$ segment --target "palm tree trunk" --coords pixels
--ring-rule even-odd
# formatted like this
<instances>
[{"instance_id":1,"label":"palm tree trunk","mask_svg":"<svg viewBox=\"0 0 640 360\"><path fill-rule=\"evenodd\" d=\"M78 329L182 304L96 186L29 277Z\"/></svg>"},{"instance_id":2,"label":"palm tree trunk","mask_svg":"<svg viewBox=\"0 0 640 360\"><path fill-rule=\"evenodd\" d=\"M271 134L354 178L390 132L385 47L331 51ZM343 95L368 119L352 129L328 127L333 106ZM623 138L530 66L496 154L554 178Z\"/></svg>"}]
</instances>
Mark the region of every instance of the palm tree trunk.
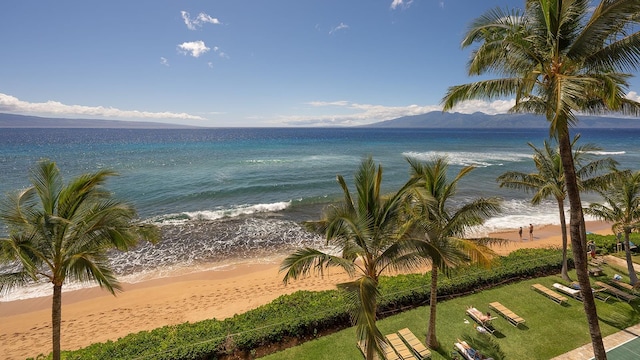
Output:
<instances>
[{"instance_id":1,"label":"palm tree trunk","mask_svg":"<svg viewBox=\"0 0 640 360\"><path fill-rule=\"evenodd\" d=\"M638 281L638 278L635 271L631 255L630 244L629 235L630 237L630 230L625 229L625 254L628 270L631 285L636 285Z\"/></svg>"},{"instance_id":2,"label":"palm tree trunk","mask_svg":"<svg viewBox=\"0 0 640 360\"><path fill-rule=\"evenodd\" d=\"M596 360L606 360L606 354L599 325L596 306L590 283L587 265L586 248L586 232L584 224L584 219L573 159L568 127L563 130L558 132L558 141L570 206L570 235L577 277L581 290L581 295L583 299L583 306L585 311L590 332L594 355Z\"/></svg>"},{"instance_id":3,"label":"palm tree trunk","mask_svg":"<svg viewBox=\"0 0 640 360\"><path fill-rule=\"evenodd\" d=\"M62 298L61 300L62 293L61 289L62 285L54 284L53 298L52 303L52 330L53 352L53 360L60 360L61 352L61 310Z\"/></svg>"},{"instance_id":4,"label":"palm tree trunk","mask_svg":"<svg viewBox=\"0 0 640 360\"><path fill-rule=\"evenodd\" d=\"M431 279L430 302L430 314L428 326L426 341L427 346L432 349L437 349L439 346L437 339L436 332L436 316L437 294L437 285L438 271L437 267L433 266L431 272Z\"/></svg>"},{"instance_id":5,"label":"palm tree trunk","mask_svg":"<svg viewBox=\"0 0 640 360\"><path fill-rule=\"evenodd\" d=\"M571 280L568 274L567 254L568 246L567 231L566 224L566 220L564 210L564 203L562 199L558 199L559 214L562 236L562 266L561 275L564 281L568 281L572 281Z\"/></svg>"}]
</instances>

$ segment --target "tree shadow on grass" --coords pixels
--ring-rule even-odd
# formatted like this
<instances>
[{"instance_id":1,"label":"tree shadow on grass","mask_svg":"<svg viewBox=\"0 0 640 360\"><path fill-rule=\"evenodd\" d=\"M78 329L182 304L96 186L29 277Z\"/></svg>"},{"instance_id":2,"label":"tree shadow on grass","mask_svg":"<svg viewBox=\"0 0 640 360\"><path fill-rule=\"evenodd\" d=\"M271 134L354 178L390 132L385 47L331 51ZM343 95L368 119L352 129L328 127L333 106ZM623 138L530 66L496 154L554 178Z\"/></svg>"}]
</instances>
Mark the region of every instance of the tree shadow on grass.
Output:
<instances>
[{"instance_id":1,"label":"tree shadow on grass","mask_svg":"<svg viewBox=\"0 0 640 360\"><path fill-rule=\"evenodd\" d=\"M491 358L495 360L504 360L506 356L492 335L488 333L480 333L474 332L473 334L469 333L465 333L457 339L457 342L464 341L472 348L480 352L483 356L483 358ZM431 349L446 359L463 359L454 345L448 346L441 343L439 349Z\"/></svg>"},{"instance_id":2,"label":"tree shadow on grass","mask_svg":"<svg viewBox=\"0 0 640 360\"><path fill-rule=\"evenodd\" d=\"M488 358L492 358L496 360L501 360L505 359L506 355L501 349L499 345L493 338L490 334L482 333L478 333L473 336L469 335L464 335L463 338L471 347L480 351L484 356Z\"/></svg>"},{"instance_id":3,"label":"tree shadow on grass","mask_svg":"<svg viewBox=\"0 0 640 360\"><path fill-rule=\"evenodd\" d=\"M628 304L631 306L622 308L622 307L616 309L616 311L612 313L607 315L603 315L599 316L599 320L607 324L608 325L618 329L624 329L634 325L640 322L640 305L634 302L635 303Z\"/></svg>"}]
</instances>

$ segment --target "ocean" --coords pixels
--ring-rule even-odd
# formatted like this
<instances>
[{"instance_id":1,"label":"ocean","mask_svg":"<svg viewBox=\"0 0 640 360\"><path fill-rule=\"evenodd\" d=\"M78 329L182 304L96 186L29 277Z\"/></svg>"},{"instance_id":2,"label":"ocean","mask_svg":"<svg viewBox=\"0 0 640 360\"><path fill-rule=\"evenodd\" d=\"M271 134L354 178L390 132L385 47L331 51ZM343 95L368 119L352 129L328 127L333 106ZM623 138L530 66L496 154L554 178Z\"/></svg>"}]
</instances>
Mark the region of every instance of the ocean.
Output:
<instances>
[{"instance_id":1,"label":"ocean","mask_svg":"<svg viewBox=\"0 0 640 360\"><path fill-rule=\"evenodd\" d=\"M142 220L158 224L162 230L162 241L154 246L146 244L128 253L112 252L111 261L121 281L133 282L197 270L227 268L239 263L256 263L269 262L301 246L324 247L323 237L304 231L300 221L319 219L325 205L341 199L341 190L336 181L336 175L343 175L351 187L354 173L364 157L372 156L375 162L383 166L383 191L395 191L409 179L408 157L427 160L436 156L447 156L452 176L463 166L477 166L461 183L456 201L463 203L475 197L499 197L503 199L504 212L473 232L477 235L494 231L516 229L521 226L559 223L556 204L550 200L536 207L529 205L530 194L499 188L495 178L507 171L533 172L532 151L528 143L541 147L549 132L544 129L392 129L368 128L221 128L214 129L156 130L130 129L0 129L0 194L28 187L29 170L41 159L46 158L56 161L67 181L76 175L101 169L114 169L120 175L109 180L107 186L118 198L132 202ZM598 155L612 157L620 163L620 168L637 170L640 163L640 129L574 129L573 133L581 133L580 144L594 143L603 149ZM39 284L0 295L0 302L51 294L49 284ZM584 203L600 200L594 194L583 195ZM87 285L66 283L66 291Z\"/></svg>"}]
</instances>

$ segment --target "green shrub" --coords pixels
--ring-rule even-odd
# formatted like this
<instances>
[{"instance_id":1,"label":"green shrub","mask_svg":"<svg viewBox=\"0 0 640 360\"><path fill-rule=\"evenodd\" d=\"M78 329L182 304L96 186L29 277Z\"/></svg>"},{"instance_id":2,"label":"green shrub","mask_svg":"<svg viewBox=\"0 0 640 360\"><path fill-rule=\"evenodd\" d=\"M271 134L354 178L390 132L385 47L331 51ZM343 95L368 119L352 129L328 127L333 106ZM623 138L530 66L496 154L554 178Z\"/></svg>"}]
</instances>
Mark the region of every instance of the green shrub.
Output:
<instances>
[{"instance_id":1,"label":"green shrub","mask_svg":"<svg viewBox=\"0 0 640 360\"><path fill-rule=\"evenodd\" d=\"M616 245L617 247L618 240L616 235L607 235L591 234L587 234L587 240L589 241L593 240L601 253L606 254L611 253L615 253L617 250ZM635 244L640 246L640 233L630 233L630 241ZM621 235L621 242L624 242L624 235Z\"/></svg>"},{"instance_id":2,"label":"green shrub","mask_svg":"<svg viewBox=\"0 0 640 360\"><path fill-rule=\"evenodd\" d=\"M351 325L344 294L337 290L315 292L303 291L281 296L270 303L242 314L223 320L208 320L165 327L129 335L118 340L94 344L80 350L63 353L63 359L183 359L187 360L214 359L226 354L237 352L252 353L256 348L281 342L287 338L309 339L324 331L340 329ZM448 275L439 277L438 296L453 297L480 290L499 284L556 273L561 269L562 253L556 249L521 249L501 258L489 269L474 266L452 270ZM430 290L430 273L381 277L380 284L381 297L379 307L382 316L428 303Z\"/></svg>"}]
</instances>

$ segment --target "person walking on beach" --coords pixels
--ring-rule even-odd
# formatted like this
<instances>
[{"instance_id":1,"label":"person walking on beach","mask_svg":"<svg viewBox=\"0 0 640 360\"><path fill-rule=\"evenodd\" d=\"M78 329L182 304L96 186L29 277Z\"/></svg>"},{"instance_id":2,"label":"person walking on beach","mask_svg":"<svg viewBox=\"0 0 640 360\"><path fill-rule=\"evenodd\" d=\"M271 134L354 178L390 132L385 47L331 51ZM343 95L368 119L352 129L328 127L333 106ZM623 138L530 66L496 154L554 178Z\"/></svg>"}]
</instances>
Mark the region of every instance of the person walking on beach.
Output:
<instances>
[{"instance_id":1,"label":"person walking on beach","mask_svg":"<svg viewBox=\"0 0 640 360\"><path fill-rule=\"evenodd\" d=\"M523 234L523 230L521 226L519 229L519 233L518 231L519 235L520 241L523 241L522 234Z\"/></svg>"},{"instance_id":2,"label":"person walking on beach","mask_svg":"<svg viewBox=\"0 0 640 360\"><path fill-rule=\"evenodd\" d=\"M529 226L529 240L532 241L533 239L533 226L531 223Z\"/></svg>"}]
</instances>

